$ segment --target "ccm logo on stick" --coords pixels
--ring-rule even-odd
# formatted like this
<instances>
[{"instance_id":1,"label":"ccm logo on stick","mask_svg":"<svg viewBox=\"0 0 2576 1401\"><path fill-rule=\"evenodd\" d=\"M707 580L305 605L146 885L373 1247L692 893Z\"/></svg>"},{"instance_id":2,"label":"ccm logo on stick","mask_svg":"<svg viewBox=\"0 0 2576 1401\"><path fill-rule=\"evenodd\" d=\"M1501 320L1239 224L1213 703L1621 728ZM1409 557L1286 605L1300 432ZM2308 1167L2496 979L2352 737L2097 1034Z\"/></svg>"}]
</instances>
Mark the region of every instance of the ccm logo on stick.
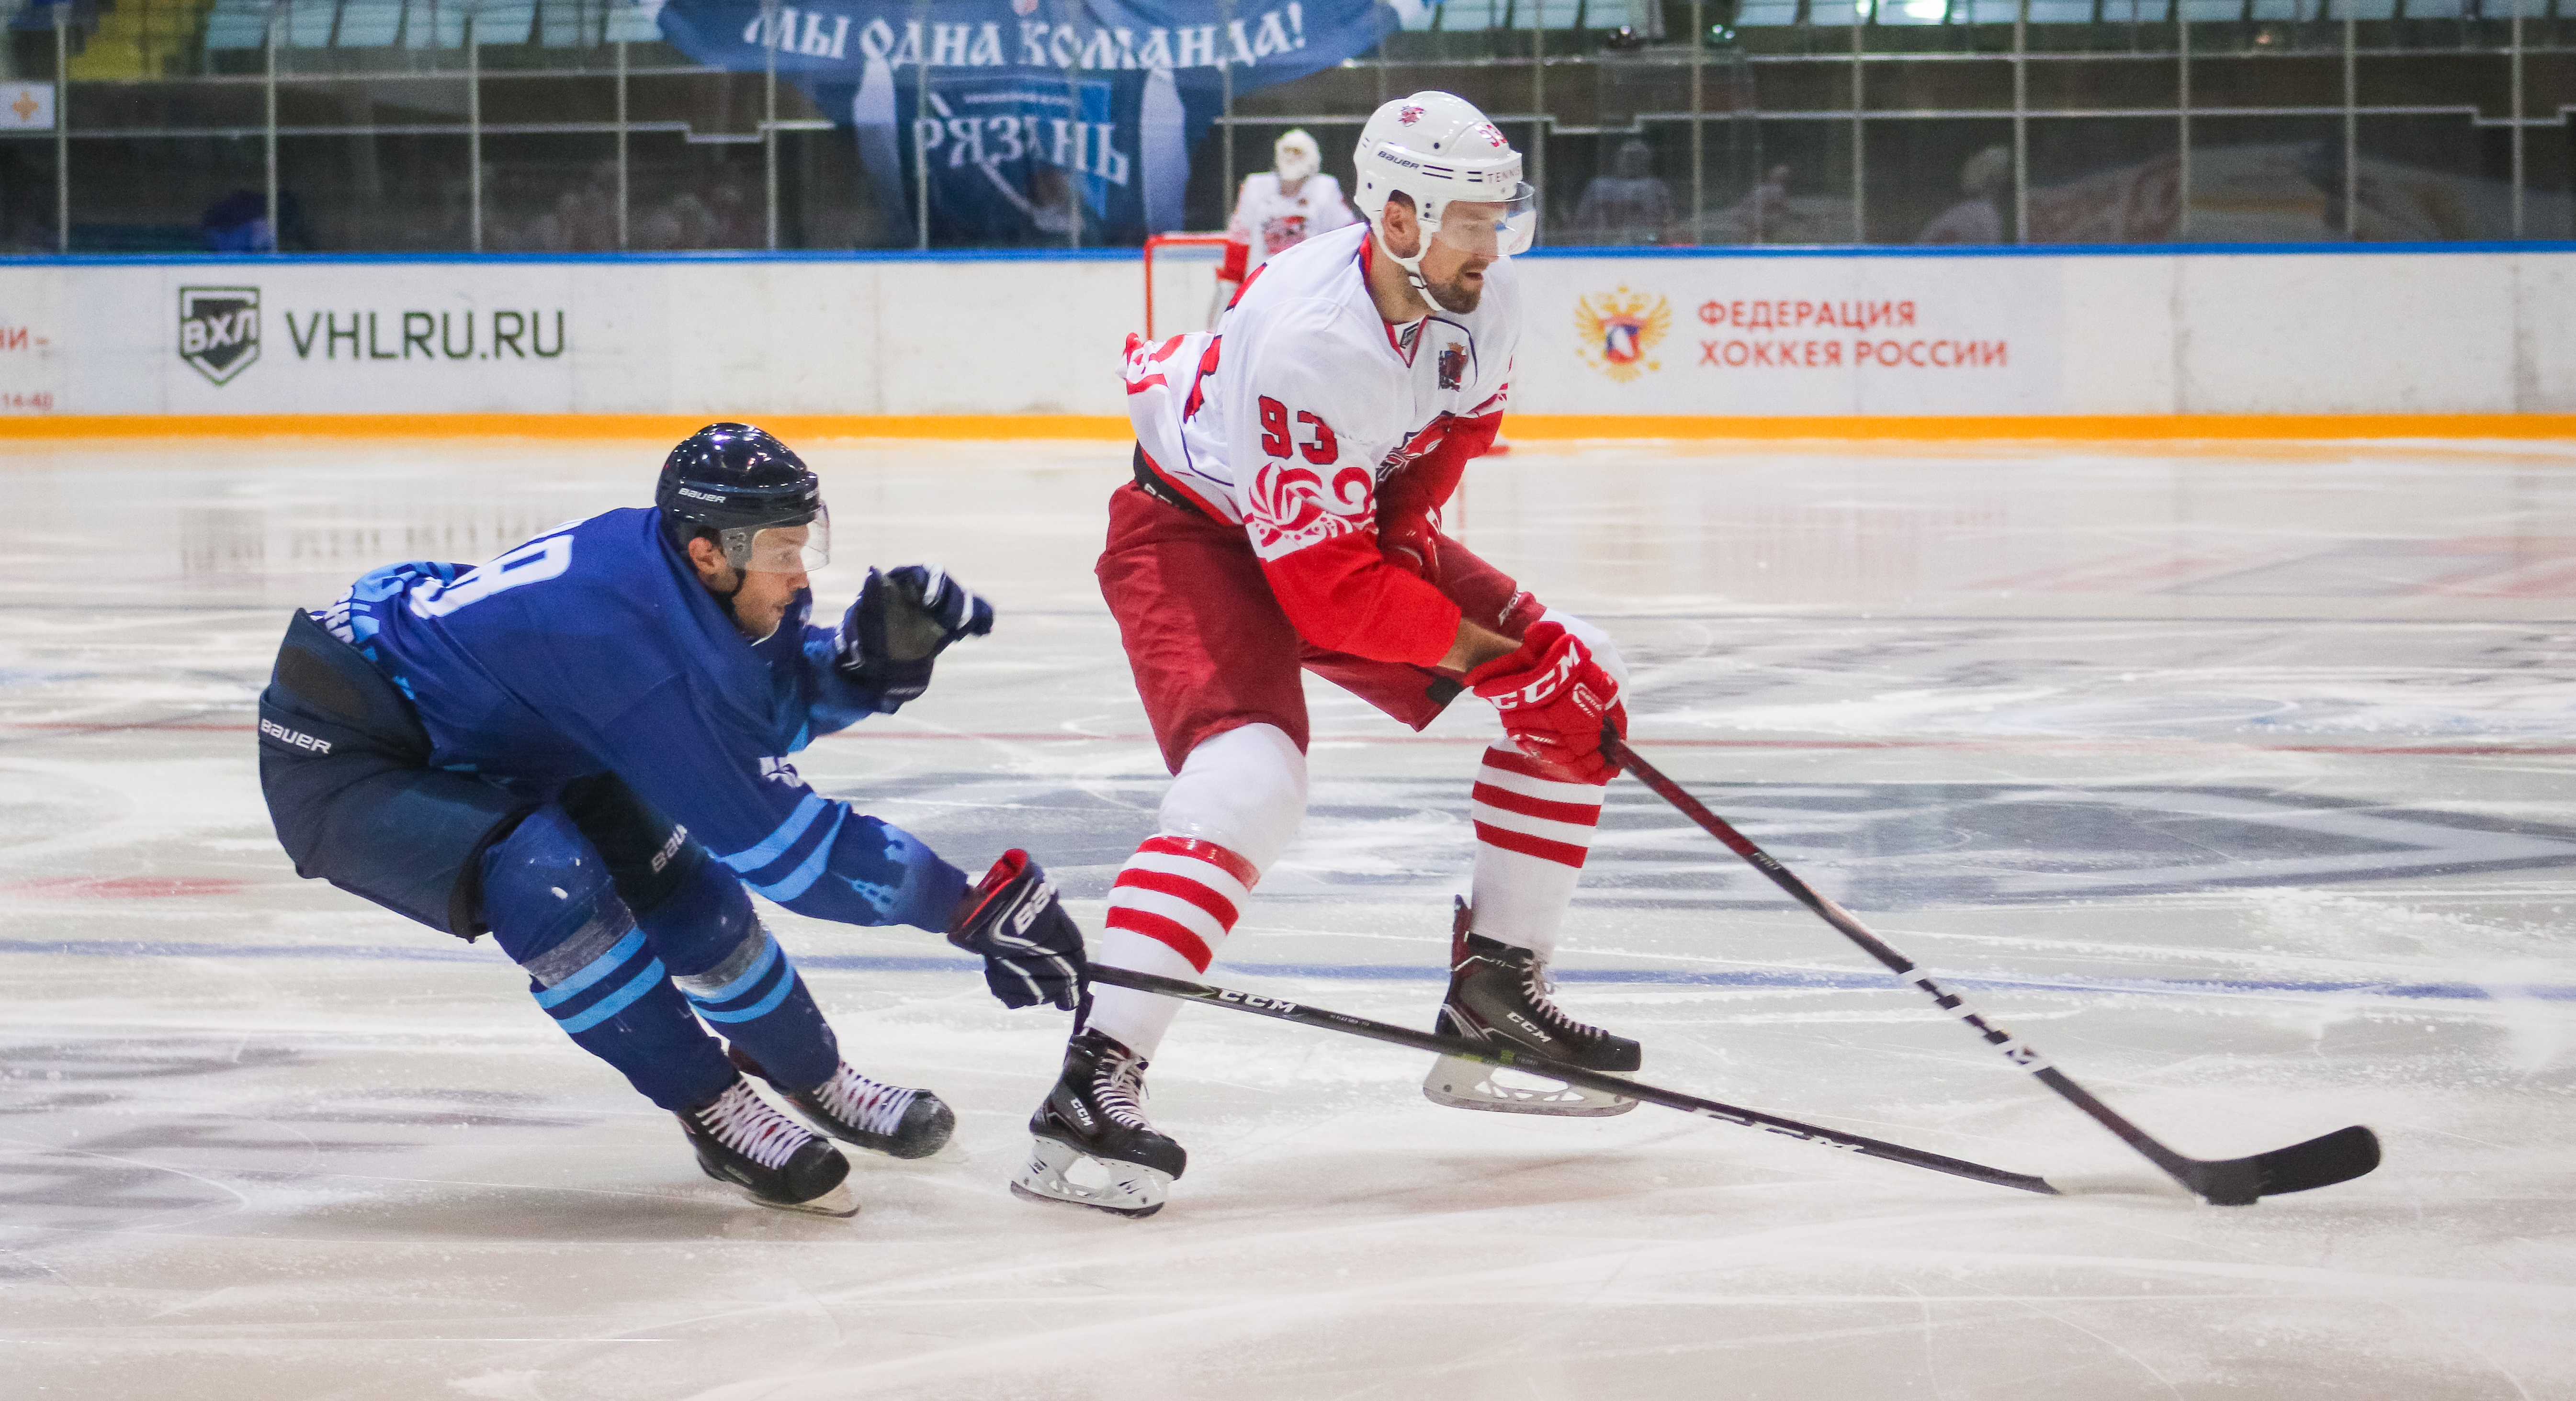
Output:
<instances>
[{"instance_id":1,"label":"ccm logo on stick","mask_svg":"<svg viewBox=\"0 0 2576 1401\"><path fill-rule=\"evenodd\" d=\"M1220 1001L1239 1004L1251 1009L1265 1009L1292 1012L1298 1007L1293 1001L1269 998L1230 990L1220 990L1217 997Z\"/></svg>"},{"instance_id":2,"label":"ccm logo on stick","mask_svg":"<svg viewBox=\"0 0 2576 1401\"><path fill-rule=\"evenodd\" d=\"M262 734L289 746L324 754L331 752L332 746L331 742L281 726L263 717L258 725Z\"/></svg>"}]
</instances>

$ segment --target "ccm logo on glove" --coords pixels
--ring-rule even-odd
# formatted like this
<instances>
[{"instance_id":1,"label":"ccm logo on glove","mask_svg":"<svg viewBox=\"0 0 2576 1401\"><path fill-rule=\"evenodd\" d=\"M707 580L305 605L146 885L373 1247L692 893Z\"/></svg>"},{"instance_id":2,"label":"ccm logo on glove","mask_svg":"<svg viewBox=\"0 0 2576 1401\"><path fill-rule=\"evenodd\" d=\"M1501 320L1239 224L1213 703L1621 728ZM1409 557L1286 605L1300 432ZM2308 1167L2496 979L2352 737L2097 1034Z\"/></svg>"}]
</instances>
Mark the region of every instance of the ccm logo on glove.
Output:
<instances>
[{"instance_id":1,"label":"ccm logo on glove","mask_svg":"<svg viewBox=\"0 0 2576 1401\"><path fill-rule=\"evenodd\" d=\"M1619 769L1601 755L1601 740L1605 724L1625 735L1626 718L1616 681L1599 666L1583 643L1557 622L1543 621L1530 626L1518 650L1469 671L1464 679L1474 692L1494 705L1510 739L1526 756L1567 769L1577 782L1606 783Z\"/></svg>"}]
</instances>

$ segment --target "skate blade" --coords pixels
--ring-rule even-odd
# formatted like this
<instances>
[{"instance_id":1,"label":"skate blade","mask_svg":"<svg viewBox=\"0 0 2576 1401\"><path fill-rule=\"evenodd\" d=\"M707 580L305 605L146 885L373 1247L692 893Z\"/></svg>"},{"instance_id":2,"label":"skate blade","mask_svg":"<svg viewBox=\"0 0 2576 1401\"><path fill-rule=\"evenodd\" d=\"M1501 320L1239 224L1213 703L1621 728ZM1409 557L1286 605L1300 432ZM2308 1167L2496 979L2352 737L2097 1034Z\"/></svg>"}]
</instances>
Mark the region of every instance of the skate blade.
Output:
<instances>
[{"instance_id":1,"label":"skate blade","mask_svg":"<svg viewBox=\"0 0 2576 1401\"><path fill-rule=\"evenodd\" d=\"M759 1204L776 1210L834 1218L852 1218L859 1213L860 1208L846 1182L821 1195L803 1202L784 1202L746 1193Z\"/></svg>"},{"instance_id":2,"label":"skate blade","mask_svg":"<svg viewBox=\"0 0 2576 1401\"><path fill-rule=\"evenodd\" d=\"M1536 1074L1521 1074L1462 1058L1444 1056L1436 1061L1422 1088L1427 1099L1447 1107L1498 1112L1569 1117L1603 1117L1627 1113L1638 1105L1635 1100L1539 1078Z\"/></svg>"},{"instance_id":3,"label":"skate blade","mask_svg":"<svg viewBox=\"0 0 2576 1401\"><path fill-rule=\"evenodd\" d=\"M1010 1185L1014 1195L1028 1200L1078 1205L1136 1219L1151 1215L1164 1207L1173 1177L1154 1168L1094 1156L1050 1139L1034 1138L1030 1154Z\"/></svg>"}]
</instances>

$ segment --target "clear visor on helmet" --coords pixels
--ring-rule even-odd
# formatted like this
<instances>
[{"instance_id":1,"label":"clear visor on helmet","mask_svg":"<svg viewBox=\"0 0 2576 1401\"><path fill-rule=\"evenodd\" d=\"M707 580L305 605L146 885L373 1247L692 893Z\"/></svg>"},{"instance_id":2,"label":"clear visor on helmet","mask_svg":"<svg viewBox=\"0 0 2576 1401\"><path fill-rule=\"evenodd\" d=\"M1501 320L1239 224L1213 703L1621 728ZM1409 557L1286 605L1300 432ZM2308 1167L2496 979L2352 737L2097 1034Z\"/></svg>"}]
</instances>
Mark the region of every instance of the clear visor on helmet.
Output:
<instances>
[{"instance_id":1,"label":"clear visor on helmet","mask_svg":"<svg viewBox=\"0 0 2576 1401\"><path fill-rule=\"evenodd\" d=\"M1442 204L1432 240L1471 257L1500 257L1518 255L1532 246L1537 219L1535 191L1527 182L1521 182L1508 200L1489 202L1454 199Z\"/></svg>"},{"instance_id":2,"label":"clear visor on helmet","mask_svg":"<svg viewBox=\"0 0 2576 1401\"><path fill-rule=\"evenodd\" d=\"M736 568L754 572L797 573L818 570L829 562L830 526L827 508L818 505L814 516L806 522L724 530L721 534L725 557Z\"/></svg>"}]
</instances>

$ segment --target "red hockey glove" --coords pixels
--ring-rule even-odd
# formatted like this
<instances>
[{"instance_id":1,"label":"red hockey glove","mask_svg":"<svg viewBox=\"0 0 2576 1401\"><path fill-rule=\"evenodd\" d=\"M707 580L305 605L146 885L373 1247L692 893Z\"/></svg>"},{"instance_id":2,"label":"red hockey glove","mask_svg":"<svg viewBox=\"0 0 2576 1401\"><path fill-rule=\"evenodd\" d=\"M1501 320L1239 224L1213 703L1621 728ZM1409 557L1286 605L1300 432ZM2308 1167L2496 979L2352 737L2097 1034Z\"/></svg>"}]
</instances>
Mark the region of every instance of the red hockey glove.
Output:
<instances>
[{"instance_id":1,"label":"red hockey glove","mask_svg":"<svg viewBox=\"0 0 2576 1401\"><path fill-rule=\"evenodd\" d=\"M1600 751L1605 722L1625 736L1627 718L1614 681L1594 660L1586 646L1559 623L1542 621L1529 628L1518 651L1485 663L1466 674L1466 683L1478 695L1494 705L1513 744L1530 757L1568 770L1579 782L1605 783L1620 771Z\"/></svg>"},{"instance_id":2,"label":"red hockey glove","mask_svg":"<svg viewBox=\"0 0 2576 1401\"><path fill-rule=\"evenodd\" d=\"M1230 240L1225 244L1221 263L1216 275L1219 281L1241 283L1244 279L1249 250L1247 241Z\"/></svg>"}]
</instances>

